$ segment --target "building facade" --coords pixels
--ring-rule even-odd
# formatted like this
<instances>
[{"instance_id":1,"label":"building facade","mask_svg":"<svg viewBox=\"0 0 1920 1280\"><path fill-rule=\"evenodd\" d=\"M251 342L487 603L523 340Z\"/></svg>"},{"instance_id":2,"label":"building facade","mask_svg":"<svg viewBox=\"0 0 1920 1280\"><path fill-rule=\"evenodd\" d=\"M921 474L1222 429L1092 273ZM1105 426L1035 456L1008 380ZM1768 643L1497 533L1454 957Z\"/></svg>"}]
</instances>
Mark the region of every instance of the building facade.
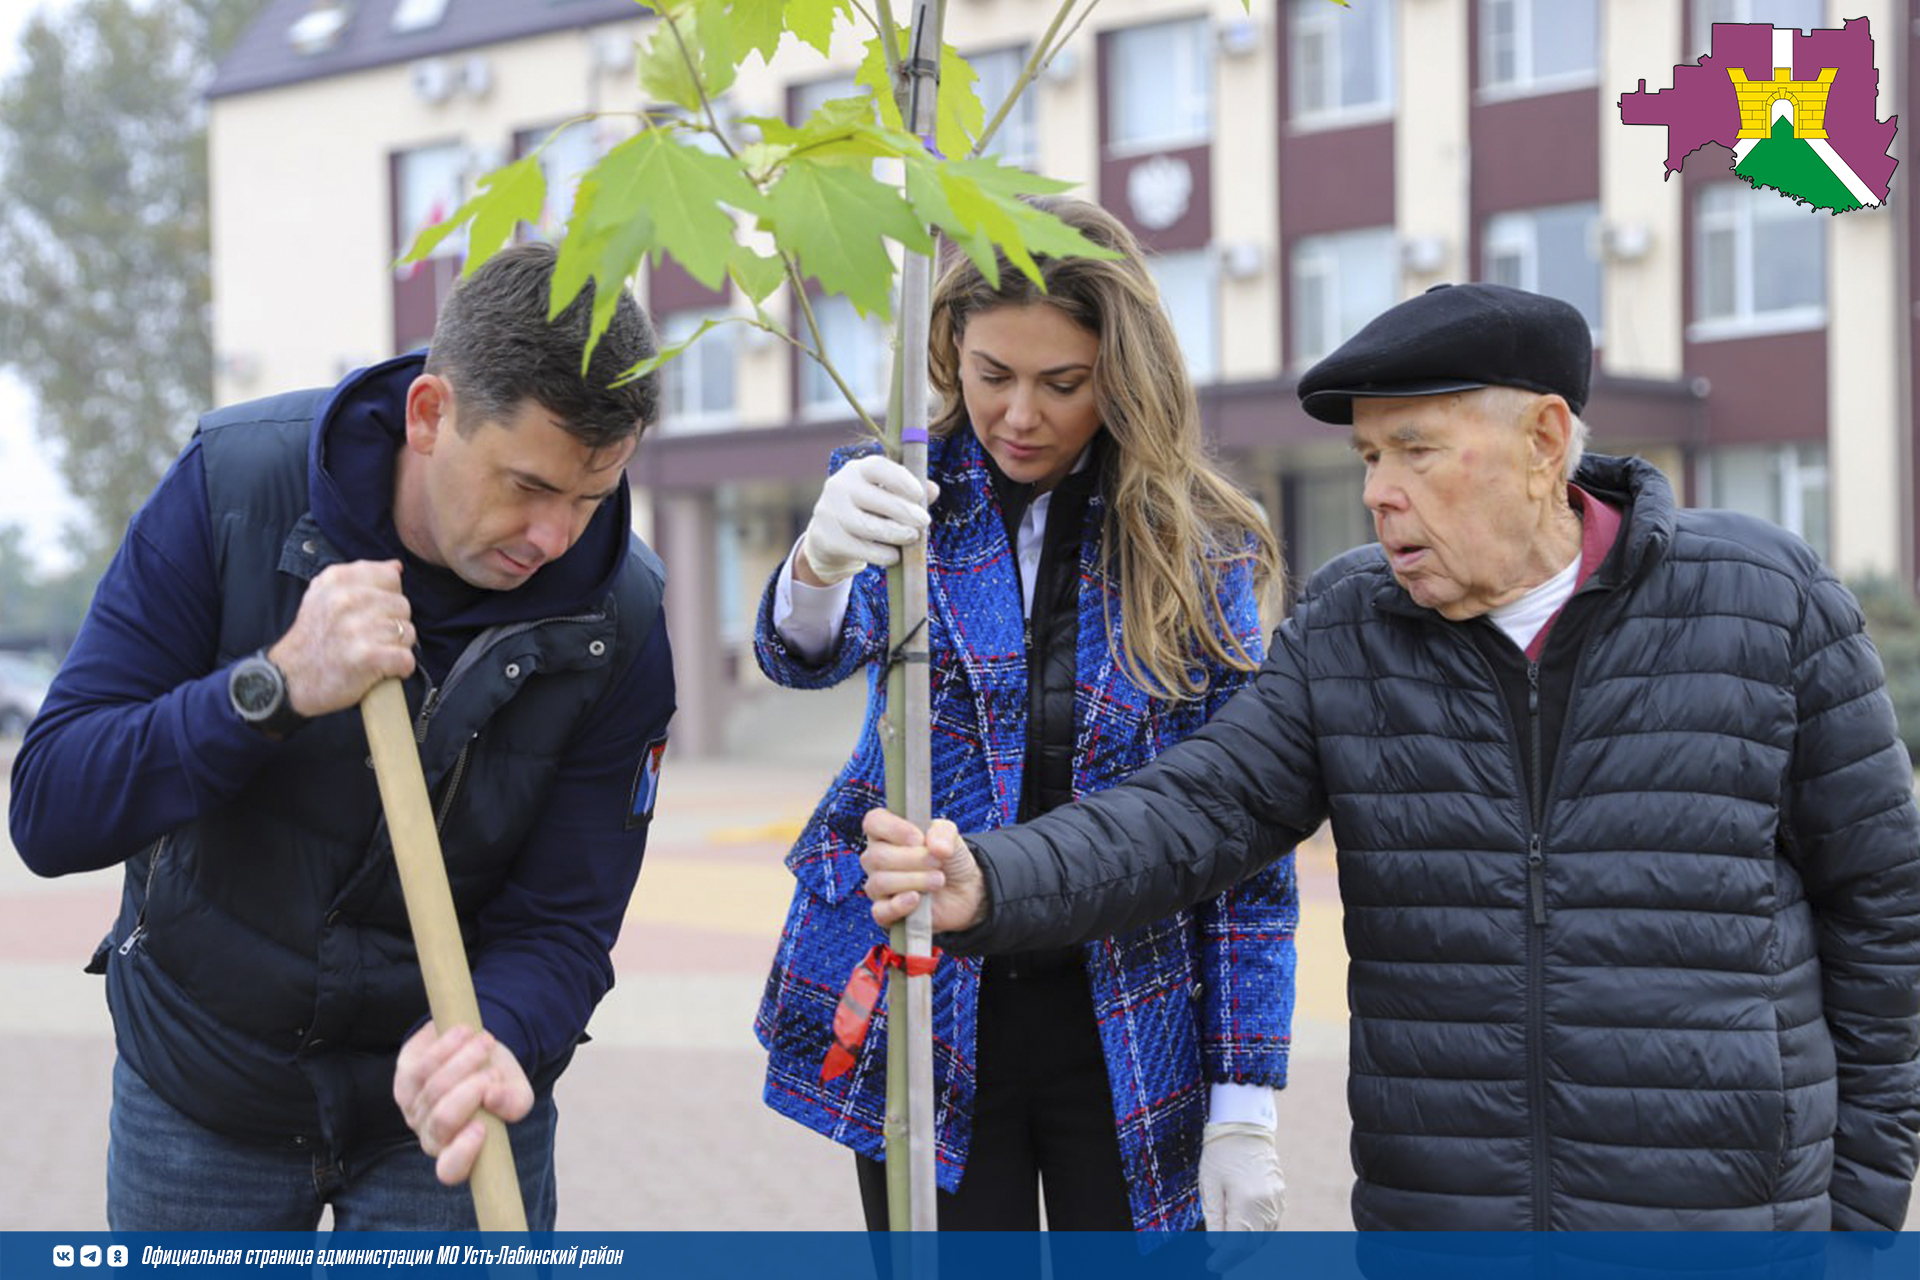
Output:
<instances>
[{"instance_id":1,"label":"building facade","mask_svg":"<svg viewBox=\"0 0 1920 1280\"><path fill-rule=\"evenodd\" d=\"M1835 218L1734 179L1730 154L1711 146L1665 181L1666 130L1620 123L1620 94L1670 84L1674 66L1706 54L1715 21L1827 27L1864 14L1875 32L1879 117L1913 118L1917 0L1351 0L1257 0L1250 17L1237 0L1103 0L1010 119L995 148L1010 159L1075 183L1127 221L1150 247L1223 464L1267 506L1296 576L1372 534L1345 434L1305 417L1291 390L1299 373L1384 307L1442 281L1489 279L1563 296L1586 313L1596 335L1596 377L1586 416L1600 450L1639 453L1669 472L1685 502L1745 509L1795 529L1845 575L1884 574L1914 583L1920 548L1913 517L1920 254L1906 200L1906 131L1894 135L1894 189L1886 205ZM218 395L222 402L320 381L421 342L459 265L459 242L412 269L390 266L418 229L450 213L480 176L583 115L545 150L550 202L538 234L564 228L573 177L634 127L634 46L652 20L628 0L275 0L222 66L209 92ZM680 749L713 750L732 699L757 682L748 644L758 593L805 525L829 450L858 436L832 385L775 339L727 325L668 368L665 418L635 458L643 531L666 558L682 707ZM797 114L850 88L859 42L844 31L829 60L790 42L769 67L750 60L724 105L735 116ZM973 63L990 109L1013 81L1053 8L1027 0L952 0L948 36ZM888 336L838 298L817 307L838 368L875 407L884 399ZM633 285L670 339L745 305L664 263Z\"/></svg>"}]
</instances>

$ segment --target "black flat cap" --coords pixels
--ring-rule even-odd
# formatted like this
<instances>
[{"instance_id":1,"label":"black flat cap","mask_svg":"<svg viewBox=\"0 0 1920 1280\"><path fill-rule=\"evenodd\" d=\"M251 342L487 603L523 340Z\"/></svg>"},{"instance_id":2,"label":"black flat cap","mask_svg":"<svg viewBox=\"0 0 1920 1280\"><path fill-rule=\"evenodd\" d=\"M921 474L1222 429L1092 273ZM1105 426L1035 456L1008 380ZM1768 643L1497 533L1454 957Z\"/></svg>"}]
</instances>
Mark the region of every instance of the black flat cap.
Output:
<instances>
[{"instance_id":1,"label":"black flat cap","mask_svg":"<svg viewBox=\"0 0 1920 1280\"><path fill-rule=\"evenodd\" d=\"M1353 397L1410 397L1504 385L1563 396L1575 414L1587 401L1592 357L1592 336L1584 317L1571 305L1555 298L1496 284L1439 285L1384 312L1304 374L1296 390L1308 414L1328 423L1351 424Z\"/></svg>"}]
</instances>

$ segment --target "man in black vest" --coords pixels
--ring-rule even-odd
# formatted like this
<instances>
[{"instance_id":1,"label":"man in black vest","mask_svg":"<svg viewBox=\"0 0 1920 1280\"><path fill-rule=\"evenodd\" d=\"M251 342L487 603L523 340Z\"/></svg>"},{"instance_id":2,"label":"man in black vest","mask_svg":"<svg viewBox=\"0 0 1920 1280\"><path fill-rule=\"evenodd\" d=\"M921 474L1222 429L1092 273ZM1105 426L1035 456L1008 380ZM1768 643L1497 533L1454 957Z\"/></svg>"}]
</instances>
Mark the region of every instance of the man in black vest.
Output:
<instances>
[{"instance_id":1,"label":"man in black vest","mask_svg":"<svg viewBox=\"0 0 1920 1280\"><path fill-rule=\"evenodd\" d=\"M950 823L922 834L883 810L867 816L869 891L884 925L930 888L946 949L997 953L1124 930L1216 893L1329 820L1339 855L1349 967L1355 1224L1363 1229L1898 1229L1906 1219L1920 1128L1920 829L1910 765L1857 604L1805 543L1769 523L1727 512L1679 509L1663 475L1638 459L1581 455L1592 343L1585 319L1565 302L1491 284L1434 289L1386 311L1301 379L1307 413L1350 428L1379 542L1338 557L1314 575L1255 680L1196 734L1122 785L1024 825L957 840Z\"/></svg>"},{"instance_id":2,"label":"man in black vest","mask_svg":"<svg viewBox=\"0 0 1920 1280\"><path fill-rule=\"evenodd\" d=\"M613 976L609 955L641 863L674 696L657 558L632 534L625 466L658 405L654 378L610 385L655 348L648 321L624 293L583 377L592 288L549 323L552 249L528 244L488 260L444 304L430 349L355 372L334 388L291 393L211 413L135 519L13 767L10 826L22 859L45 876L125 864L124 907L91 968L105 974L117 1045L107 1179L112 1229L312 1229L328 1205L338 1230L438 1229L474 1223L465 1177L481 1143L480 1106L506 1118L532 1228L554 1226L552 1088ZM439 1036L432 1028L356 704L385 677L404 679L486 1031Z\"/></svg>"}]
</instances>

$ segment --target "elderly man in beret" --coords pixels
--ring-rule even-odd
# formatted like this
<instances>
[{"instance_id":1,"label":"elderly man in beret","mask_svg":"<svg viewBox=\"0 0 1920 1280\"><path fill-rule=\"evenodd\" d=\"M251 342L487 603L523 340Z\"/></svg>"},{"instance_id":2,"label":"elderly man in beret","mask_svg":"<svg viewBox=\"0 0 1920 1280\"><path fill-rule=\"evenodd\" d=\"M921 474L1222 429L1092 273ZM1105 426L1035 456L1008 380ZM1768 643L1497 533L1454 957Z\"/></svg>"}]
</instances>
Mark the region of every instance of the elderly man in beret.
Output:
<instances>
[{"instance_id":1,"label":"elderly man in beret","mask_svg":"<svg viewBox=\"0 0 1920 1280\"><path fill-rule=\"evenodd\" d=\"M1518 290L1477 283L1430 290L1387 311L1302 378L1298 392L1313 417L1350 427L1379 541L1321 567L1273 641L1264 670L1205 729L1123 785L1016 828L960 838L946 822L925 833L881 810L867 817L869 893L884 924L930 892L946 949L997 953L1123 931L1219 892L1330 819L1337 847L1350 965L1353 1216L1361 1229L1898 1228L1906 1218L1920 1122L1920 836L1910 766L1857 604L1804 543L1770 524L1727 512L1680 509L1664 476L1639 459L1583 455L1591 336L1572 306Z\"/></svg>"}]
</instances>

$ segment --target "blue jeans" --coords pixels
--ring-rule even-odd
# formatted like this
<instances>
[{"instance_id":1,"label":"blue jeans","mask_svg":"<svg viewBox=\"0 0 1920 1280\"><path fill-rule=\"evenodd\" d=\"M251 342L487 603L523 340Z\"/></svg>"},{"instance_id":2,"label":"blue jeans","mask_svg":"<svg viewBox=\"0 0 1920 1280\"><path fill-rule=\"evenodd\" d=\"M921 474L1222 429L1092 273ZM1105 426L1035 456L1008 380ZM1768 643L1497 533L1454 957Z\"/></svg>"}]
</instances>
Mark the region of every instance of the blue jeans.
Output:
<instances>
[{"instance_id":1,"label":"blue jeans","mask_svg":"<svg viewBox=\"0 0 1920 1280\"><path fill-rule=\"evenodd\" d=\"M342 1157L311 1140L256 1142L227 1137L203 1126L166 1103L122 1060L115 1060L107 1173L107 1222L112 1231L235 1230L316 1230L324 1207L331 1204L335 1231L476 1230L471 1189L444 1186L435 1178L433 1162L416 1144ZM557 1114L550 1094L508 1130L531 1231L553 1230L556 1208L553 1150Z\"/></svg>"}]
</instances>

